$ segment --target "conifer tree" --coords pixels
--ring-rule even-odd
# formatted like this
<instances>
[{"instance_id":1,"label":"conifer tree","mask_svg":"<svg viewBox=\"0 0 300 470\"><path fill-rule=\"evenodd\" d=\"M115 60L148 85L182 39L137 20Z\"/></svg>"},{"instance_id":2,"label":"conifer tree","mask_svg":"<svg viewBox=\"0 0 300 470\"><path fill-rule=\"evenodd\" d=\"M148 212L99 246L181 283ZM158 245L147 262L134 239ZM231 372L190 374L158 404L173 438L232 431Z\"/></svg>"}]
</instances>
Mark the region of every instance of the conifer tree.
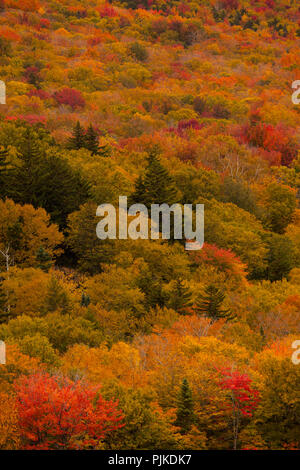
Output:
<instances>
[{"instance_id":1,"label":"conifer tree","mask_svg":"<svg viewBox=\"0 0 300 470\"><path fill-rule=\"evenodd\" d=\"M90 304L90 298L88 294L85 294L83 291L81 301L81 306L86 307L88 307Z\"/></svg>"},{"instance_id":2,"label":"conifer tree","mask_svg":"<svg viewBox=\"0 0 300 470\"><path fill-rule=\"evenodd\" d=\"M68 144L68 148L75 150L78 150L84 147L86 142L86 138L84 130L79 121L78 120L73 130L72 137L69 139Z\"/></svg>"},{"instance_id":3,"label":"conifer tree","mask_svg":"<svg viewBox=\"0 0 300 470\"><path fill-rule=\"evenodd\" d=\"M63 315L69 312L70 306L69 300L67 294L56 278L52 277L49 283L47 295L45 301L45 309L46 313L50 312L54 312L59 309Z\"/></svg>"},{"instance_id":4,"label":"conifer tree","mask_svg":"<svg viewBox=\"0 0 300 470\"><path fill-rule=\"evenodd\" d=\"M228 321L233 319L236 317L228 310L222 309L222 305L225 298L225 294L219 289L213 285L208 285L205 290L205 292L203 295L199 295L197 300L195 309L197 314L206 316L216 322L219 319L224 318Z\"/></svg>"},{"instance_id":5,"label":"conifer tree","mask_svg":"<svg viewBox=\"0 0 300 470\"><path fill-rule=\"evenodd\" d=\"M39 268L45 272L48 272L52 265L52 259L48 252L41 246L37 252L36 256L37 266Z\"/></svg>"},{"instance_id":6,"label":"conifer tree","mask_svg":"<svg viewBox=\"0 0 300 470\"><path fill-rule=\"evenodd\" d=\"M35 207L39 207L43 191L47 186L47 182L45 176L42 171L42 166L43 158L39 149L38 143L35 138L32 131L28 128L22 143L19 157L21 164L16 167L12 173L12 178L10 178L10 186L8 189L8 194L15 202L31 204ZM41 180L43 180L43 184L41 184Z\"/></svg>"},{"instance_id":7,"label":"conifer tree","mask_svg":"<svg viewBox=\"0 0 300 470\"><path fill-rule=\"evenodd\" d=\"M159 150L158 146L154 146L150 152L148 158L148 164L144 175L139 178L136 183L135 190L132 194L130 200L130 204L137 203L145 204L149 209L152 204L161 204L166 203L171 205L176 202L177 196L177 190L172 178L160 162L159 157Z\"/></svg>"},{"instance_id":8,"label":"conifer tree","mask_svg":"<svg viewBox=\"0 0 300 470\"><path fill-rule=\"evenodd\" d=\"M189 386L187 379L184 379L182 383L180 391L178 396L176 420L174 424L180 428L180 434L187 434L190 430L192 426L195 421L194 406L192 392Z\"/></svg>"},{"instance_id":9,"label":"conifer tree","mask_svg":"<svg viewBox=\"0 0 300 470\"><path fill-rule=\"evenodd\" d=\"M144 180L142 175L140 175L137 179L135 183L135 189L134 191L129 198L129 204L141 203L143 202L140 202L145 200L145 195L146 191L144 183Z\"/></svg>"},{"instance_id":10,"label":"conifer tree","mask_svg":"<svg viewBox=\"0 0 300 470\"><path fill-rule=\"evenodd\" d=\"M185 286L183 280L179 278L175 282L174 287L170 295L169 306L177 312L184 315L188 313L188 307L191 307L192 303L191 296L192 298L192 294L189 288Z\"/></svg>"},{"instance_id":11,"label":"conifer tree","mask_svg":"<svg viewBox=\"0 0 300 470\"><path fill-rule=\"evenodd\" d=\"M93 156L99 153L99 148L98 137L96 132L91 124L90 124L88 128L85 136L84 143L85 148L89 150Z\"/></svg>"}]
</instances>

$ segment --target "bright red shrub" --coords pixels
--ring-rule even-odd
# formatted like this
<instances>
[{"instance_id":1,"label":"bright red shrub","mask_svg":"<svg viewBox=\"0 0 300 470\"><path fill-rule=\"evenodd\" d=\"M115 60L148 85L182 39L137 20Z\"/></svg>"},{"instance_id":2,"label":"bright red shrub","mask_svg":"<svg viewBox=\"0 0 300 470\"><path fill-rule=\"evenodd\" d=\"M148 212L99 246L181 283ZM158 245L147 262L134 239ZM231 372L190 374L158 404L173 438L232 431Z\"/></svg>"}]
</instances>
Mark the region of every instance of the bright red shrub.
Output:
<instances>
[{"instance_id":1,"label":"bright red shrub","mask_svg":"<svg viewBox=\"0 0 300 470\"><path fill-rule=\"evenodd\" d=\"M57 102L59 104L69 105L72 109L73 110L77 108L83 108L85 105L85 101L80 91L79 91L75 89L67 88L62 89L62 90L55 92L53 96L54 98Z\"/></svg>"}]
</instances>

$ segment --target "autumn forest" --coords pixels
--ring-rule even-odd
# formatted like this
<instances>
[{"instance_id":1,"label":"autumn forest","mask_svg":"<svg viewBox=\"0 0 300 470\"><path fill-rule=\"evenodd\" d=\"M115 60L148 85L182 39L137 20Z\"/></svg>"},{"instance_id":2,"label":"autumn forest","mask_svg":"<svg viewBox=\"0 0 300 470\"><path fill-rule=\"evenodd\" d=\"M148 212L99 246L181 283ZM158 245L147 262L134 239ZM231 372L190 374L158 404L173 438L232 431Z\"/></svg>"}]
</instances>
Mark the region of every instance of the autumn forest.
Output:
<instances>
[{"instance_id":1,"label":"autumn forest","mask_svg":"<svg viewBox=\"0 0 300 470\"><path fill-rule=\"evenodd\" d=\"M5 86L6 102L0 105L0 339L5 346L5 360L0 366L0 450L146 450L161 449L188 450L300 450L300 351L300 271L300 91L300 8L298 0L0 0L0 79ZM119 196L126 196L131 204L203 204L205 209L204 244L201 250L187 250L185 240L99 239L96 235L98 205L106 203L118 206Z\"/></svg>"}]
</instances>

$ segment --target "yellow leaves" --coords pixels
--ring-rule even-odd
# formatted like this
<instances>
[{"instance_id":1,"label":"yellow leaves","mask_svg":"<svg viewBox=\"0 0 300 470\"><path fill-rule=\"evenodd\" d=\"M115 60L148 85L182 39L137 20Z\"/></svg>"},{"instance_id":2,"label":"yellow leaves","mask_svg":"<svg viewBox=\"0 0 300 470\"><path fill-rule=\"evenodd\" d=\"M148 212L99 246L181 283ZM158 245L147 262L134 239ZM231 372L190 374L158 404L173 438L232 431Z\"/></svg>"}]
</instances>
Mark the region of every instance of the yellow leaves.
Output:
<instances>
[{"instance_id":1,"label":"yellow leaves","mask_svg":"<svg viewBox=\"0 0 300 470\"><path fill-rule=\"evenodd\" d=\"M3 250L7 245L18 246L11 253L17 265L30 266L36 264L36 255L38 250L42 245L51 257L60 253L61 251L57 246L63 241L63 235L59 232L58 227L54 224L50 224L50 217L43 208L36 209L32 206L27 204L23 206L16 204L11 200L7 199L6 201L0 201L0 249ZM16 244L16 240L12 240L8 228L13 228L19 233L18 238L19 242Z\"/></svg>"},{"instance_id":2,"label":"yellow leaves","mask_svg":"<svg viewBox=\"0 0 300 470\"><path fill-rule=\"evenodd\" d=\"M177 123L178 122L182 120L186 120L197 119L198 117L197 113L193 110L189 108L182 108L175 111L170 111L167 116L168 120L172 122L172 121Z\"/></svg>"},{"instance_id":3,"label":"yellow leaves","mask_svg":"<svg viewBox=\"0 0 300 470\"><path fill-rule=\"evenodd\" d=\"M15 398L11 392L7 393L0 391L0 401L1 405L0 410L0 449L18 449L20 442L19 430L18 425L18 417L17 410L15 402Z\"/></svg>"},{"instance_id":4,"label":"yellow leaves","mask_svg":"<svg viewBox=\"0 0 300 470\"><path fill-rule=\"evenodd\" d=\"M29 84L22 82L12 80L7 83L7 93L9 97L16 97L20 95L24 95L29 91L31 87Z\"/></svg>"},{"instance_id":5,"label":"yellow leaves","mask_svg":"<svg viewBox=\"0 0 300 470\"><path fill-rule=\"evenodd\" d=\"M10 383L21 374L32 373L42 368L42 366L39 359L30 357L28 355L21 353L20 348L16 345L8 342L6 346L6 364L0 367L0 382L3 380Z\"/></svg>"},{"instance_id":6,"label":"yellow leaves","mask_svg":"<svg viewBox=\"0 0 300 470\"><path fill-rule=\"evenodd\" d=\"M3 287L9 292L12 313L15 315L29 314L34 316L39 314L43 305L47 290L47 285L49 281L49 275L39 270L31 268L27 268L23 270L16 268L11 268L10 279L6 279L3 283Z\"/></svg>"},{"instance_id":7,"label":"yellow leaves","mask_svg":"<svg viewBox=\"0 0 300 470\"><path fill-rule=\"evenodd\" d=\"M140 356L137 349L123 342L120 342L113 345L111 350L104 346L97 348L88 348L87 346L77 345L69 349L63 358L62 370L66 372L74 372L79 371L91 381L95 383L102 384L113 379L117 379L122 383L134 387L139 380L140 370Z\"/></svg>"}]
</instances>

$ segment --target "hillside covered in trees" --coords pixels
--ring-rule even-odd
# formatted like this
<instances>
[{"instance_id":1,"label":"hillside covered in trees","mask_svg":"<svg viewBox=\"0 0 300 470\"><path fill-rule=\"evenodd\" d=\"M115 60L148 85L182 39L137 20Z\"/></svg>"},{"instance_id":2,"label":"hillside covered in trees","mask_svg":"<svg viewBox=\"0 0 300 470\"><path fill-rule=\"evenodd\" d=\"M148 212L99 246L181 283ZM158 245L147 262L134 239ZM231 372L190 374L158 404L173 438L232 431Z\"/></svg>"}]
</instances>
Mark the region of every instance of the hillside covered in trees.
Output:
<instances>
[{"instance_id":1,"label":"hillside covered in trees","mask_svg":"<svg viewBox=\"0 0 300 470\"><path fill-rule=\"evenodd\" d=\"M6 343L6 364L0 365L0 449L289 449L300 449L300 365L292 361L293 345L300 337L300 105L292 102L292 83L300 79L300 6L295 0L0 0L0 79L6 84L6 104L0 104L0 339ZM96 206L105 203L117 205L121 194L139 203L205 204L205 242L202 250L188 251L180 240L99 240L96 235Z\"/></svg>"}]
</instances>

